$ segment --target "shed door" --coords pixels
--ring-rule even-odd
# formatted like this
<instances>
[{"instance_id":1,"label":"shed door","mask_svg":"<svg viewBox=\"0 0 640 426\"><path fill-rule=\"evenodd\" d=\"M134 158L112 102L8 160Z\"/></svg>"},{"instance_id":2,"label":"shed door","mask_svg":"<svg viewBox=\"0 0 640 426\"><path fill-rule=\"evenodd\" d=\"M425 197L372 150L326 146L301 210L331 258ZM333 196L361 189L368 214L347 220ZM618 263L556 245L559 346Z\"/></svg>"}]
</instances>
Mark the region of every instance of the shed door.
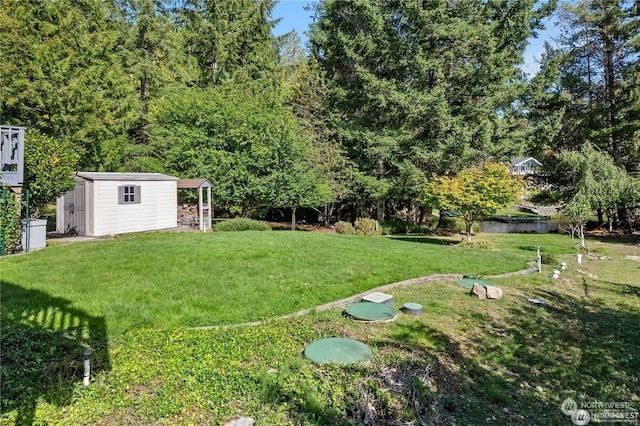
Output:
<instances>
[{"instance_id":1,"label":"shed door","mask_svg":"<svg viewBox=\"0 0 640 426\"><path fill-rule=\"evenodd\" d=\"M75 231L78 235L85 235L85 182L79 182L73 191L68 192L64 197L64 211L66 228L65 232L71 232Z\"/></svg>"}]
</instances>

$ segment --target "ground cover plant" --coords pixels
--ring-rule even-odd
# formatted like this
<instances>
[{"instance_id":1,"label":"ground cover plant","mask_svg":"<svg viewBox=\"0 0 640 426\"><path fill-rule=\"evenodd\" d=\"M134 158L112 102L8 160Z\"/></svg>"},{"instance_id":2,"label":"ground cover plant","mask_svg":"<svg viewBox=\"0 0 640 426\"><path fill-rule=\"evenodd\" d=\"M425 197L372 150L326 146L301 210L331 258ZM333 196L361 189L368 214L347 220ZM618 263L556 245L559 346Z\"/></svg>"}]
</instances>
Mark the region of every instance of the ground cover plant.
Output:
<instances>
[{"instance_id":1,"label":"ground cover plant","mask_svg":"<svg viewBox=\"0 0 640 426\"><path fill-rule=\"evenodd\" d=\"M59 283L53 270L50 280L37 281L38 262L53 263L44 253L76 257L78 245L48 249L42 252L2 260L2 423L94 424L99 423L155 424L220 424L237 416L250 415L260 424L430 424L527 424L566 424L571 421L558 407L566 397L580 402L625 401L636 411L640 410L638 371L640 367L640 282L637 278L640 269L638 241L619 243L591 241L599 254L577 265L571 238L558 235L482 235L496 245L496 251L454 247L453 240L414 237L372 238L333 235L338 249L343 243L354 251L367 250L379 261L360 265L371 274L381 274L376 264L422 250L456 258L457 265L474 270L460 271L484 276L505 271L508 262L495 269L499 258L485 257L504 251L517 258L532 258L531 244L552 253L569 266L557 280L551 278L552 265L543 267L543 272L492 279L505 290L502 301L481 301L467 296L467 290L449 281L393 289L396 307L408 302L422 303L425 313L420 316L401 315L394 323L360 324L343 317L341 308L288 319L270 319L260 325L196 330L172 319L152 325L132 324L123 332L115 316L108 313L109 302L83 309L71 287L65 287L66 294L52 294ZM302 350L315 339L336 336L357 338L371 346L375 354L371 363L346 367L313 365L302 357ZM191 237L176 236L175 246L162 233L83 245L84 251L107 244L101 255L124 256L126 243L158 252L171 245L175 254L180 244L213 248L202 241L215 234L193 234L198 244L190 245ZM274 247L283 242L309 245L315 249L331 241L304 233L256 233L247 241L234 232L240 243ZM95 372L89 387L80 385L82 349L92 345ZM467 252L487 265L475 268L464 260ZM528 303L527 298L544 298L548 305L543 308ZM252 262L274 261L262 252L262 257L251 254ZM148 302L164 303L156 290ZM232 249L232 239L216 240ZM276 301L283 302L288 294L281 290ZM125 302L130 281L121 290ZM27 282L38 283L39 288L28 288ZM275 239L259 240L261 234ZM11 361L27 359L26 365ZM378 240L390 245L375 246Z\"/></svg>"}]
</instances>

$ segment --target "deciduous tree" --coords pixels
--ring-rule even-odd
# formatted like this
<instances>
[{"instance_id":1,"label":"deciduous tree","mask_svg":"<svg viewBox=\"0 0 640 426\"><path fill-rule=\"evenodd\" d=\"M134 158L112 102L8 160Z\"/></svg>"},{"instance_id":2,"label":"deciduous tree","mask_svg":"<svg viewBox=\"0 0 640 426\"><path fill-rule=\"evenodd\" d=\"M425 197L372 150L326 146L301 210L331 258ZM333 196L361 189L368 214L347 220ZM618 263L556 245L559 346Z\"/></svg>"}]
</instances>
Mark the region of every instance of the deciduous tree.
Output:
<instances>
[{"instance_id":1,"label":"deciduous tree","mask_svg":"<svg viewBox=\"0 0 640 426\"><path fill-rule=\"evenodd\" d=\"M24 168L25 172L24 181L24 189L29 191L30 203L30 215L35 218L40 217L47 205L66 192L72 190L76 183L75 170L80 157L69 142L53 138L42 134L36 131L28 131L25 136Z\"/></svg>"},{"instance_id":2,"label":"deciduous tree","mask_svg":"<svg viewBox=\"0 0 640 426\"><path fill-rule=\"evenodd\" d=\"M305 141L299 137L297 123L290 109L284 106L282 94L267 81L256 81L252 83L226 83L215 88L186 88L179 86L166 92L164 96L153 102L150 109L155 122L150 140L158 157L166 169L184 177L207 177L213 184L212 193L219 206L228 209L240 207L242 216L248 216L258 208L269 207L280 207L279 203L286 202L290 206L304 202L305 190L314 191L313 185L293 185L298 170L301 174L301 182L308 182L307 175L309 168L301 166L310 160L305 155ZM287 194L289 190L297 195Z\"/></svg>"},{"instance_id":3,"label":"deciduous tree","mask_svg":"<svg viewBox=\"0 0 640 426\"><path fill-rule=\"evenodd\" d=\"M507 206L514 202L516 197L520 190L520 182L515 178L509 175L505 166L493 163L485 163L482 168L466 168L453 177L443 176L434 176L425 183L425 202L431 203L439 208L442 213L446 211L457 213L464 221L467 240L471 239L471 231L473 223L480 218L495 214L498 210Z\"/></svg>"}]
</instances>

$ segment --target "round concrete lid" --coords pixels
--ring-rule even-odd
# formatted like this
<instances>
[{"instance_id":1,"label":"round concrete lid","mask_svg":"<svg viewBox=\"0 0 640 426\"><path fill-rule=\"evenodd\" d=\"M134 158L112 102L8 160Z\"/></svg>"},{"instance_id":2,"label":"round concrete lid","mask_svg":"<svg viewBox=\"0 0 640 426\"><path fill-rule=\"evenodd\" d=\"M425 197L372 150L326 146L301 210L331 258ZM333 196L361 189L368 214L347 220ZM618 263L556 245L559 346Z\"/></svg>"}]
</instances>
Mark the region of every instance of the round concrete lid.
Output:
<instances>
[{"instance_id":1,"label":"round concrete lid","mask_svg":"<svg viewBox=\"0 0 640 426\"><path fill-rule=\"evenodd\" d=\"M461 279L457 281L457 284L464 287L468 288L472 288L474 283L476 283L483 286L495 286L495 283L492 282L484 279L476 279L464 278L466 279Z\"/></svg>"},{"instance_id":2,"label":"round concrete lid","mask_svg":"<svg viewBox=\"0 0 640 426\"><path fill-rule=\"evenodd\" d=\"M389 305L385 304L370 302L360 302L349 305L345 310L345 313L357 320L362 321L390 321L395 319L398 314L396 310Z\"/></svg>"},{"instance_id":3,"label":"round concrete lid","mask_svg":"<svg viewBox=\"0 0 640 426\"><path fill-rule=\"evenodd\" d=\"M354 339L342 338L325 338L314 342L307 346L304 352L305 356L313 362L317 364L325 364L329 363L348 364L364 361L369 361L372 357L372 351L367 345Z\"/></svg>"}]
</instances>

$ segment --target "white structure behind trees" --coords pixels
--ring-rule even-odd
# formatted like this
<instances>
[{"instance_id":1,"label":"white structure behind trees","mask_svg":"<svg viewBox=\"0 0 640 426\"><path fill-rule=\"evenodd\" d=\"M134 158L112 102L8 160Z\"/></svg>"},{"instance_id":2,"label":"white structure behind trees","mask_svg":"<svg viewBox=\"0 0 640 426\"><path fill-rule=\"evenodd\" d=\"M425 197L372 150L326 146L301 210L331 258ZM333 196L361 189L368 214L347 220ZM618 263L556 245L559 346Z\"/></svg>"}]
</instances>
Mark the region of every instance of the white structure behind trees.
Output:
<instances>
[{"instance_id":1,"label":"white structure behind trees","mask_svg":"<svg viewBox=\"0 0 640 426\"><path fill-rule=\"evenodd\" d=\"M537 171L542 165L539 161L532 157L527 157L525 158L513 158L510 160L511 166L509 169L509 173L513 175L528 175L536 173Z\"/></svg>"}]
</instances>

